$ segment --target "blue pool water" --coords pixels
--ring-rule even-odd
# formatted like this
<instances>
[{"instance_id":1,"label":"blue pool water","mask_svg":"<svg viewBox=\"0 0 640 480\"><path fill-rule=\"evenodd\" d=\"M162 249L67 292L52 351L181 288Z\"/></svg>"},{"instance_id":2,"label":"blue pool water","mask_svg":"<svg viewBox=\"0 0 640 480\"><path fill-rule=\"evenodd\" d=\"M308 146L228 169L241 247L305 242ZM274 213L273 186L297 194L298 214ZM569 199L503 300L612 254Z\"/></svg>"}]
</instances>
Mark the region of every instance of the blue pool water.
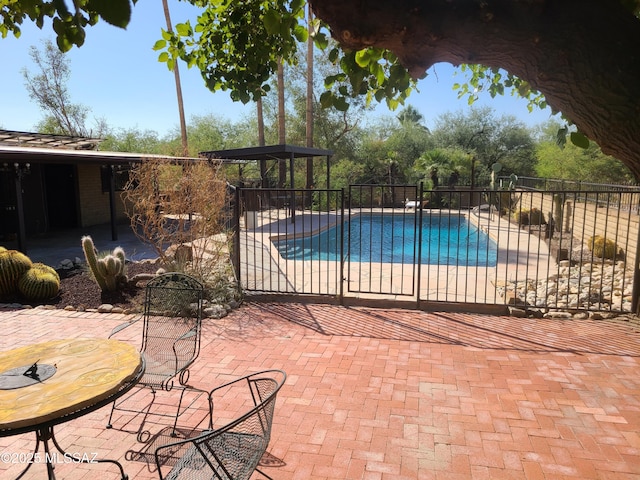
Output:
<instances>
[{"instance_id":1,"label":"blue pool water","mask_svg":"<svg viewBox=\"0 0 640 480\"><path fill-rule=\"evenodd\" d=\"M345 223L344 248L345 257L350 252L350 261L356 262L415 263L418 255L416 217L412 215L392 215L375 214L358 216ZM422 224L422 243L421 260L423 264L428 264L489 267L497 264L497 245L488 235L469 222L462 216L433 215L424 217ZM282 258L294 260L327 260L336 261L340 259L339 239L340 235L340 226L336 226L316 235L284 241L274 242ZM351 232L348 236L346 228Z\"/></svg>"}]
</instances>

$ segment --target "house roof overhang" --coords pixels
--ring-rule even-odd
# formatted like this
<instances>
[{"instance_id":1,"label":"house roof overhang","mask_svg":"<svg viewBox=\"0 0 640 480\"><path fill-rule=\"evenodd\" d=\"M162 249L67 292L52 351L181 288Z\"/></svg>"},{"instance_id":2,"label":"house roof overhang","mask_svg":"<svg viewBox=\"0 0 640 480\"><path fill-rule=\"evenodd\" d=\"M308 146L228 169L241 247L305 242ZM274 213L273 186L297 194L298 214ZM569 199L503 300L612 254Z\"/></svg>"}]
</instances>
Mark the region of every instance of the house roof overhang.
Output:
<instances>
[{"instance_id":1,"label":"house roof overhang","mask_svg":"<svg viewBox=\"0 0 640 480\"><path fill-rule=\"evenodd\" d=\"M201 158L177 157L138 153L118 152L111 152L91 150L71 150L59 148L19 147L0 145L0 166L4 163L17 163L21 164L30 163L69 164L81 164L124 165L141 162L145 160L160 159L169 160L178 163L192 163L206 160Z\"/></svg>"}]
</instances>

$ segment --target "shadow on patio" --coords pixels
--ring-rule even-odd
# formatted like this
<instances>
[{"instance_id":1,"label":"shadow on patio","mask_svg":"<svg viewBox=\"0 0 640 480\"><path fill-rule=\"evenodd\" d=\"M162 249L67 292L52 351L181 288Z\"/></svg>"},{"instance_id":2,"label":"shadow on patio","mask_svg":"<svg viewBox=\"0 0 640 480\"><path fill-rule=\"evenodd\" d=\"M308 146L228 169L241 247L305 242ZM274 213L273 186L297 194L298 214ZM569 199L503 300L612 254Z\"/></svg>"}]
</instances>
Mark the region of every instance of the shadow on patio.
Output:
<instances>
[{"instance_id":1,"label":"shadow on patio","mask_svg":"<svg viewBox=\"0 0 640 480\"><path fill-rule=\"evenodd\" d=\"M637 319L583 320L532 319L290 303L247 303L223 320L208 320L204 327L201 353L191 372L191 384L208 389L240 375L267 368L282 368L289 376L278 397L273 434L262 468L275 479L436 479L469 478L552 479L638 478L640 467L640 327ZM59 442L69 451L93 452L121 460L131 479L158 478L149 461L152 443L166 432L166 425L147 419L142 437L134 420L114 419L114 429L105 430L108 407L63 425L57 432ZM50 339L106 335L123 320L123 316L46 310L0 311L1 350ZM55 467L59 478L117 478L116 472L104 465L61 465ZM28 435L0 438L2 452L32 452L34 439ZM14 478L24 466L0 462L1 478ZM180 422L185 434L197 425L199 408ZM42 466L35 465L25 478L42 478ZM137 333L133 327L124 341L137 342Z\"/></svg>"}]
</instances>

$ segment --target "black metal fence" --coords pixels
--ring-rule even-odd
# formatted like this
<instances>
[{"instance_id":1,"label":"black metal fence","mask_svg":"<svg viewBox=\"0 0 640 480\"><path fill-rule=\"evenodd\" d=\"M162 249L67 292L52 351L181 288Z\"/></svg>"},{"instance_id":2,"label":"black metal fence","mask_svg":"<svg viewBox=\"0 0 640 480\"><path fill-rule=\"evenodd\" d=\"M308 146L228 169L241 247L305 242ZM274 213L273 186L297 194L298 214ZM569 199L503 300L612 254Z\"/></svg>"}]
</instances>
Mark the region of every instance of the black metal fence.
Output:
<instances>
[{"instance_id":1,"label":"black metal fence","mask_svg":"<svg viewBox=\"0 0 640 480\"><path fill-rule=\"evenodd\" d=\"M422 185L352 185L344 190L239 189L236 193L236 228L234 256L236 272L243 288L249 292L327 295L342 301L357 298L361 300L401 300L415 302L419 308L438 303L463 304L469 307L510 305L537 311L606 311L618 313L636 311L637 286L635 267L638 248L638 213L627 205L640 205L640 189L549 190L521 187L492 191L463 188L424 190Z\"/></svg>"}]
</instances>

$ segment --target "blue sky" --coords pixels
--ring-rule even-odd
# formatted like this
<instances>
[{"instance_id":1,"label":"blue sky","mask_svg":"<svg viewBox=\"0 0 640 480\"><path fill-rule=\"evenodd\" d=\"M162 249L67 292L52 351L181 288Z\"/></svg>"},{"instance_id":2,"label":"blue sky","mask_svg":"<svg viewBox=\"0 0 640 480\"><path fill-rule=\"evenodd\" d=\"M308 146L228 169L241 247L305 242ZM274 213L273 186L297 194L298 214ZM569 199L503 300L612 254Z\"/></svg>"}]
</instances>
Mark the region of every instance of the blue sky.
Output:
<instances>
[{"instance_id":1,"label":"blue sky","mask_svg":"<svg viewBox=\"0 0 640 480\"><path fill-rule=\"evenodd\" d=\"M161 137L178 128L178 117L173 74L162 64L157 61L157 53L151 49L165 23L161 2L141 0L135 5L131 22L126 31L101 22L97 26L88 28L85 44L79 49L74 47L69 53L71 76L68 85L73 103L85 105L90 108L89 125L93 125L93 118L104 118L112 128L155 130ZM35 103L28 97L21 72L25 68L36 73L35 67L28 53L31 45L40 47L45 39L54 40L52 29L41 30L29 23L24 23L20 39L10 36L0 40L0 60L3 66L2 85L4 94L0 115L0 128L21 131L34 131L36 123L44 116ZM186 118L211 114L234 122L254 114L255 106L230 101L228 92L211 93L205 86L199 72L182 64L180 70ZM437 64L419 84L420 93L413 93L407 101L424 116L427 127L442 113L468 110L466 99L458 100L456 92L452 90L453 83L462 79L461 75L454 76L454 68L447 64ZM551 118L549 110L529 113L524 100L510 96L492 99L486 93L475 105L487 105L493 108L497 115L512 114L529 126L535 126ZM176 23L194 16L194 7L183 2L170 2L172 21ZM390 112L383 103L370 115L395 116L397 112Z\"/></svg>"}]
</instances>

